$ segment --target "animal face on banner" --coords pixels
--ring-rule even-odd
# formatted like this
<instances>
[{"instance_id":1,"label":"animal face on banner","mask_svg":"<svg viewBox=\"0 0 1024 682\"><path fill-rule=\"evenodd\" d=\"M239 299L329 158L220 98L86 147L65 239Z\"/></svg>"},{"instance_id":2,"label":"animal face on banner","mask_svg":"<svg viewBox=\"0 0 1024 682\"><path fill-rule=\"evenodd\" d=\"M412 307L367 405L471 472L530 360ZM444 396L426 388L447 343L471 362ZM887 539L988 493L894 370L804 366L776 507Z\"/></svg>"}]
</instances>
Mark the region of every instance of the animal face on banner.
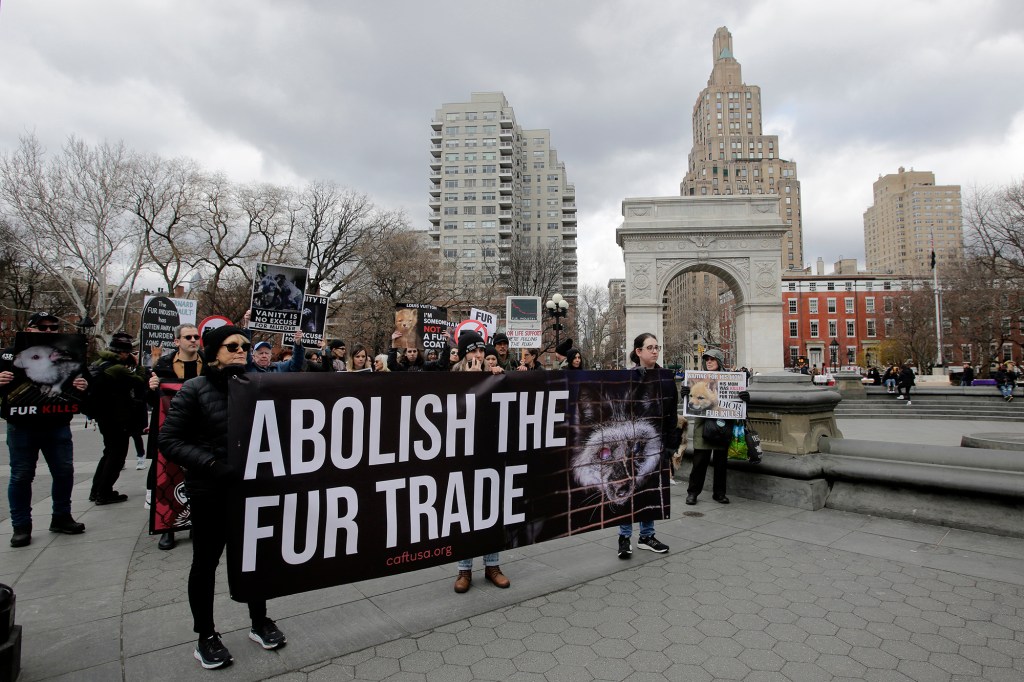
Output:
<instances>
[{"instance_id":1,"label":"animal face on banner","mask_svg":"<svg viewBox=\"0 0 1024 682\"><path fill-rule=\"evenodd\" d=\"M78 414L81 409L81 397L73 389L72 384L75 378L83 376L86 371L86 341L84 335L31 332L18 332L10 362L14 376L4 403L12 416L30 419L37 417L48 417L58 414Z\"/></svg>"}]
</instances>

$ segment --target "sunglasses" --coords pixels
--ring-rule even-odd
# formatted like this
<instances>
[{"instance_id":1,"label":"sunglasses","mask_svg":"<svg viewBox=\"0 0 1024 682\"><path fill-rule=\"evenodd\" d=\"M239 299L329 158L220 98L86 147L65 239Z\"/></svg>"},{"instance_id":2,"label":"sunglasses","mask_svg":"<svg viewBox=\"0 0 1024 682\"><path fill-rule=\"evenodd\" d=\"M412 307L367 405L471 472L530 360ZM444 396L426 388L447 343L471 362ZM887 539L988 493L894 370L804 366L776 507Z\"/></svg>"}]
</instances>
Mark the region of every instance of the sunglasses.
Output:
<instances>
[{"instance_id":1,"label":"sunglasses","mask_svg":"<svg viewBox=\"0 0 1024 682\"><path fill-rule=\"evenodd\" d=\"M35 328L41 331L59 331L59 325L38 324Z\"/></svg>"},{"instance_id":2,"label":"sunglasses","mask_svg":"<svg viewBox=\"0 0 1024 682\"><path fill-rule=\"evenodd\" d=\"M195 340L199 340L200 336L197 334L195 335L182 335L180 338L184 340L188 340L190 341Z\"/></svg>"},{"instance_id":3,"label":"sunglasses","mask_svg":"<svg viewBox=\"0 0 1024 682\"><path fill-rule=\"evenodd\" d=\"M230 343L224 343L221 347L225 349L230 353L237 353L240 349L244 352L248 352L251 347L251 343L244 343L240 344L232 342Z\"/></svg>"}]
</instances>

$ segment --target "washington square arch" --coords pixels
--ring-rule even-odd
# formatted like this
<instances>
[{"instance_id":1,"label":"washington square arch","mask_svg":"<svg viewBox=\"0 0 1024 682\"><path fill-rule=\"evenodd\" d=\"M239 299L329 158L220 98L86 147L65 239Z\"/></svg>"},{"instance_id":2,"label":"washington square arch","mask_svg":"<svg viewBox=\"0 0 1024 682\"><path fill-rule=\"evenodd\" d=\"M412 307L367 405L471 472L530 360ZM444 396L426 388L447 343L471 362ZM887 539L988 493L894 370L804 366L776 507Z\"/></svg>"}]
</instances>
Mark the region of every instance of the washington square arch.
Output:
<instances>
[{"instance_id":1,"label":"washington square arch","mask_svg":"<svg viewBox=\"0 0 1024 682\"><path fill-rule=\"evenodd\" d=\"M623 251L625 263L625 321L627 344L640 333L651 332L664 340L663 297L672 278L685 273L703 272L718 276L734 295L735 363L764 373L783 369L783 321L781 291L781 239L789 229L779 216L778 197L732 196L629 198L622 202L623 223L616 231L616 241Z\"/></svg>"}]
</instances>

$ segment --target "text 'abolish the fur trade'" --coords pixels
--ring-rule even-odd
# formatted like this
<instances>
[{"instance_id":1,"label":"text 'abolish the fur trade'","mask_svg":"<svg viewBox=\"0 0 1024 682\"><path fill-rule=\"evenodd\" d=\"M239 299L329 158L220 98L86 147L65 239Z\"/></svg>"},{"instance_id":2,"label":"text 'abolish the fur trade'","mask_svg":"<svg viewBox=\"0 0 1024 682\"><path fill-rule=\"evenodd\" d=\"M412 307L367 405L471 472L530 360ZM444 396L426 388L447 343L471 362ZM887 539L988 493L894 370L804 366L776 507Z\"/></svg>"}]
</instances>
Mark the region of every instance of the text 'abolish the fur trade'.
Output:
<instances>
[{"instance_id":1,"label":"text 'abolish the fur trade'","mask_svg":"<svg viewBox=\"0 0 1024 682\"><path fill-rule=\"evenodd\" d=\"M311 489L305 493L306 539L304 551L293 549L300 504L296 492L245 498L242 572L256 571L259 541L281 542L281 559L292 566L312 559L314 553L325 559L359 552L359 512L361 505L384 517L384 547L391 548L482 530L500 524L522 523L524 514L515 512L515 502L524 494L517 479L528 474L525 462L495 466L492 458L566 446L564 428L569 392L564 390L491 392L479 397L471 392L386 396L344 396L330 402L314 398L256 400L245 458L244 481L264 481L300 477L333 482L346 473L362 482ZM260 524L260 510L274 510L270 517L281 519L282 528ZM481 458L482 467L455 465L457 458ZM424 464L443 459L453 460L453 466L423 469ZM392 472L407 466L414 475L394 476ZM310 536L321 533L323 543L310 542Z\"/></svg>"}]
</instances>

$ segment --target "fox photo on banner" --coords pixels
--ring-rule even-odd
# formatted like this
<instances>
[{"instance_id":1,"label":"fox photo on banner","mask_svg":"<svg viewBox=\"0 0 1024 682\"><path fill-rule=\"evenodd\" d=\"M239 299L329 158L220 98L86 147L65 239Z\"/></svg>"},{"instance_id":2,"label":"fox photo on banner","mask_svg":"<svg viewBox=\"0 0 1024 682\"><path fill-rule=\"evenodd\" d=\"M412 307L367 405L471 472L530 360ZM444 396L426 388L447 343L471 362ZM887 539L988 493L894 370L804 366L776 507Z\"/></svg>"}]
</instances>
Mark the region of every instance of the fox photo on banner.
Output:
<instances>
[{"instance_id":1,"label":"fox photo on banner","mask_svg":"<svg viewBox=\"0 0 1024 682\"><path fill-rule=\"evenodd\" d=\"M185 486L184 471L176 464L165 459L158 449L154 464L154 481L150 509L150 534L187 530L191 527L190 512ZM157 426L162 426L172 399L181 387L181 383L169 382L160 384L159 393Z\"/></svg>"},{"instance_id":2,"label":"fox photo on banner","mask_svg":"<svg viewBox=\"0 0 1024 682\"><path fill-rule=\"evenodd\" d=\"M415 348L423 352L432 349L440 353L447 343L447 337L450 326L447 319L447 308L424 304L398 304L395 308L395 331L401 335L392 340L392 347L402 349Z\"/></svg>"},{"instance_id":3,"label":"fox photo on banner","mask_svg":"<svg viewBox=\"0 0 1024 682\"><path fill-rule=\"evenodd\" d=\"M738 393L746 389L747 377L744 372L717 372L688 370L685 374L684 384L690 388L688 397L684 403L684 416L704 417L716 419L746 419L746 404L738 397Z\"/></svg>"},{"instance_id":4,"label":"fox photo on banner","mask_svg":"<svg viewBox=\"0 0 1024 682\"><path fill-rule=\"evenodd\" d=\"M469 557L636 521L669 517L668 470L663 436L676 428L676 394L672 374L665 370L646 372L515 372L499 375L466 372L429 374L372 375L356 383L318 375L245 375L230 385L229 458L243 473L227 523L229 541L228 568L233 599L268 598L430 567Z\"/></svg>"},{"instance_id":5,"label":"fox photo on banner","mask_svg":"<svg viewBox=\"0 0 1024 682\"><path fill-rule=\"evenodd\" d=\"M256 268L253 284L251 307L250 329L259 331L280 332L293 332L300 326L305 297L305 289L308 275L307 268L265 263L259 263Z\"/></svg>"},{"instance_id":6,"label":"fox photo on banner","mask_svg":"<svg viewBox=\"0 0 1024 682\"><path fill-rule=\"evenodd\" d=\"M17 332L12 355L3 359L14 377L7 387L5 403L10 408L10 414L25 420L38 416L44 418L57 414L79 414L82 410L80 394L72 388L73 379L86 374L86 337L80 334L62 334L31 332Z\"/></svg>"},{"instance_id":7,"label":"fox photo on banner","mask_svg":"<svg viewBox=\"0 0 1024 682\"><path fill-rule=\"evenodd\" d=\"M302 345L306 348L319 348L325 336L326 321L328 310L329 297L316 295L306 294L299 327L302 332ZM294 334L287 331L283 336L283 345L288 348L294 344Z\"/></svg>"}]
</instances>

